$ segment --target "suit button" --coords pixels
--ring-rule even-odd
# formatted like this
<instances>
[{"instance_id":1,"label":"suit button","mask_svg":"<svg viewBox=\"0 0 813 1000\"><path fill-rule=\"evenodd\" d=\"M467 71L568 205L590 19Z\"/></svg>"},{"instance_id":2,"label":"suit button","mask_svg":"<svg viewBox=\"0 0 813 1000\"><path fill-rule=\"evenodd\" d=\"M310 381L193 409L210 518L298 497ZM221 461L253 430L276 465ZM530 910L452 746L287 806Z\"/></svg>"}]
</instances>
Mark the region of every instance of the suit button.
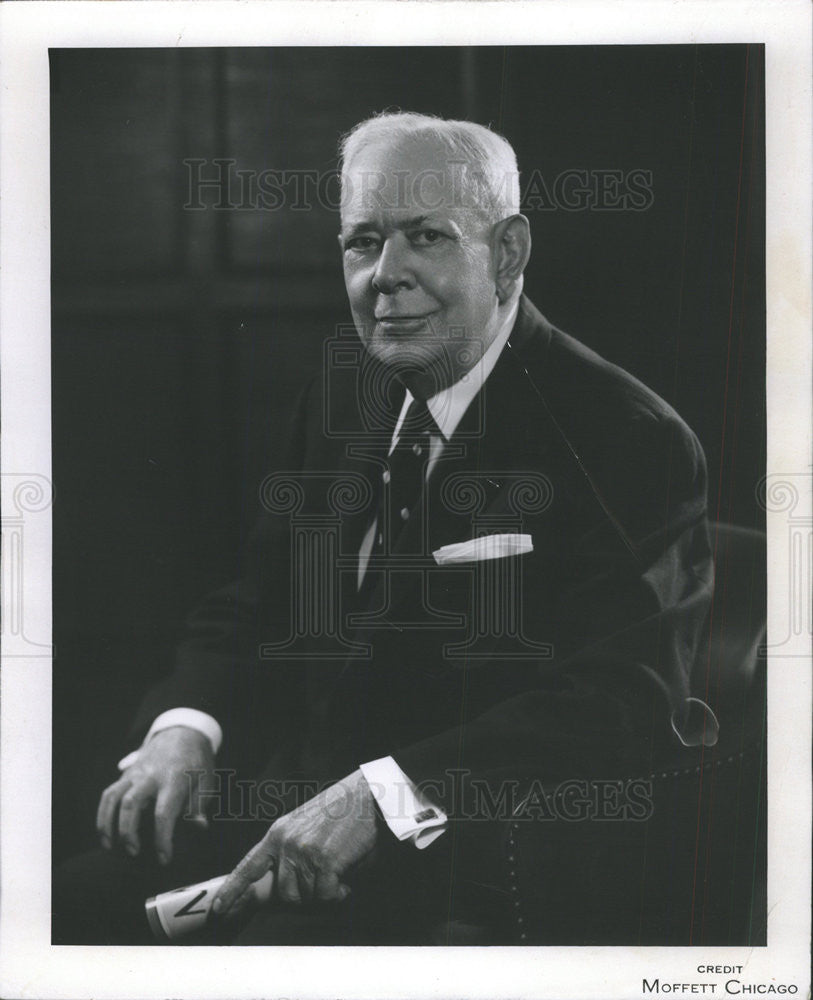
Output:
<instances>
[{"instance_id":1,"label":"suit button","mask_svg":"<svg viewBox=\"0 0 813 1000\"><path fill-rule=\"evenodd\" d=\"M389 484L391 477L389 470L384 470L382 474L382 480L384 484Z\"/></svg>"},{"instance_id":2,"label":"suit button","mask_svg":"<svg viewBox=\"0 0 813 1000\"><path fill-rule=\"evenodd\" d=\"M409 518L409 509L405 507L400 510L400 516L403 521L407 521Z\"/></svg>"},{"instance_id":3,"label":"suit button","mask_svg":"<svg viewBox=\"0 0 813 1000\"><path fill-rule=\"evenodd\" d=\"M383 545L383 533L379 533L378 536L377 541L378 545Z\"/></svg>"},{"instance_id":4,"label":"suit button","mask_svg":"<svg viewBox=\"0 0 813 1000\"><path fill-rule=\"evenodd\" d=\"M412 451L416 456L420 456L422 453L422 446L416 443L412 447Z\"/></svg>"}]
</instances>

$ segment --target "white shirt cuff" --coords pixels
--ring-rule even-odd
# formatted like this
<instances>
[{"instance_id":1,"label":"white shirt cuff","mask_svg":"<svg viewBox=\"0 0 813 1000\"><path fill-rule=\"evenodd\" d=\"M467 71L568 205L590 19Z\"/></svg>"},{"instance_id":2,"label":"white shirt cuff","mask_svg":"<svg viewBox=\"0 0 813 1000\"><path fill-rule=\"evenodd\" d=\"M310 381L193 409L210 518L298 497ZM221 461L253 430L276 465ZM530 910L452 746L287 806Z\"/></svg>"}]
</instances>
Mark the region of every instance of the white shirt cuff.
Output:
<instances>
[{"instance_id":1,"label":"white shirt cuff","mask_svg":"<svg viewBox=\"0 0 813 1000\"><path fill-rule=\"evenodd\" d=\"M173 708L159 715L153 722L142 743L141 747L127 755L118 762L118 769L123 770L135 763L142 748L156 733L165 729L176 726L185 726L196 730L204 734L211 744L213 752L216 755L222 743L223 736L221 727L213 717L201 711L190 708Z\"/></svg>"},{"instance_id":2,"label":"white shirt cuff","mask_svg":"<svg viewBox=\"0 0 813 1000\"><path fill-rule=\"evenodd\" d=\"M418 849L426 848L446 831L447 815L426 798L401 769L392 757L388 756L360 765L360 769L391 832L401 841L408 840Z\"/></svg>"}]
</instances>

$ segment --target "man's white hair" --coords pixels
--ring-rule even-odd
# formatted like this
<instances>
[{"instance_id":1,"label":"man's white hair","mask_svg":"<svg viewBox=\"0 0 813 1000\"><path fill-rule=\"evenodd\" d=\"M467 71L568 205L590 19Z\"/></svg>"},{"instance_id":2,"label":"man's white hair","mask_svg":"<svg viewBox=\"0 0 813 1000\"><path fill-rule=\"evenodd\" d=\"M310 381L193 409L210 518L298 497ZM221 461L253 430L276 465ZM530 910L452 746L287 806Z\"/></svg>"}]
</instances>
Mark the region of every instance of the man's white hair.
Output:
<instances>
[{"instance_id":1,"label":"man's white hair","mask_svg":"<svg viewBox=\"0 0 813 1000\"><path fill-rule=\"evenodd\" d=\"M507 140L489 128L469 121L445 119L413 112L384 112L361 122L341 138L339 147L343 190L346 186L346 174L356 154L367 146L383 142L391 144L415 138L425 138L435 140L448 153L448 162L459 166L463 188L472 207L476 207L492 224L520 212L519 174L515 152Z\"/></svg>"}]
</instances>

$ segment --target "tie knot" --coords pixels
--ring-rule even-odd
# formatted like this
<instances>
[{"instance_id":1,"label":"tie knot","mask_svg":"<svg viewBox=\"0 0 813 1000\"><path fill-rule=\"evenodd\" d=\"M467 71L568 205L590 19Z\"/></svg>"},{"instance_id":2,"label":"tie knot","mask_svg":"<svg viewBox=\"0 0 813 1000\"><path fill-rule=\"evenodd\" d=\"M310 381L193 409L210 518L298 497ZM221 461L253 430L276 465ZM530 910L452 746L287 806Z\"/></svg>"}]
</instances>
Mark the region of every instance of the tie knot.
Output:
<instances>
[{"instance_id":1,"label":"tie knot","mask_svg":"<svg viewBox=\"0 0 813 1000\"><path fill-rule=\"evenodd\" d=\"M413 398L407 410L398 437L417 437L437 430L435 422L428 408L425 400Z\"/></svg>"}]
</instances>

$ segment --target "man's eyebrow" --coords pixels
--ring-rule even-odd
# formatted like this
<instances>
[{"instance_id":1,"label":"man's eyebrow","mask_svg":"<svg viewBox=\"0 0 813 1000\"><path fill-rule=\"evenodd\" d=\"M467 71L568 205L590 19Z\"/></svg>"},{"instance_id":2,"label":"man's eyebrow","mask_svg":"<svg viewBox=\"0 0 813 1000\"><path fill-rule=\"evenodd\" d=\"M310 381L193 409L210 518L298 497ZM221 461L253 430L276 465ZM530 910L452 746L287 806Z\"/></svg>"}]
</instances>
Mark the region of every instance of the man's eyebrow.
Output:
<instances>
[{"instance_id":1,"label":"man's eyebrow","mask_svg":"<svg viewBox=\"0 0 813 1000\"><path fill-rule=\"evenodd\" d=\"M341 234L346 240L376 228L375 224L370 222L355 223L348 229L342 228Z\"/></svg>"},{"instance_id":2,"label":"man's eyebrow","mask_svg":"<svg viewBox=\"0 0 813 1000\"><path fill-rule=\"evenodd\" d=\"M341 231L344 239L351 239L356 236L379 228L375 222L368 221L356 223L346 230ZM416 227L422 225L430 219L429 215L424 214L410 218L399 220L393 223L394 228L402 230Z\"/></svg>"}]
</instances>

